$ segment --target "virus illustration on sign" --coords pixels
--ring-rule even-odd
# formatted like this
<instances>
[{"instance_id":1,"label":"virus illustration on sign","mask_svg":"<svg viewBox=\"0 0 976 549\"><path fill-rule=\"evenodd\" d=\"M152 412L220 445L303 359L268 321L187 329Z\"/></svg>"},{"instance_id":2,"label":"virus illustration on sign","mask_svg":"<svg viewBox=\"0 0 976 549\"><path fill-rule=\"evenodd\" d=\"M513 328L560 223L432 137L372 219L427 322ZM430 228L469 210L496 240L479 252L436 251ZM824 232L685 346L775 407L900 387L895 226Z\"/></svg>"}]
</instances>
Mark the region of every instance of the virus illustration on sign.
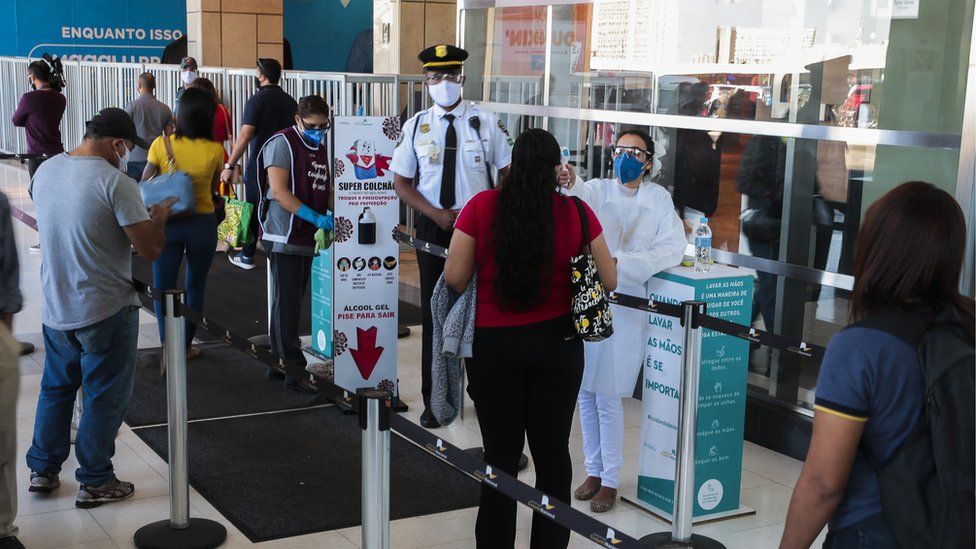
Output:
<instances>
[{"instance_id":1,"label":"virus illustration on sign","mask_svg":"<svg viewBox=\"0 0 976 549\"><path fill-rule=\"evenodd\" d=\"M382 125L382 129L385 136L392 141L398 140L400 135L400 123L398 117L386 117Z\"/></svg>"},{"instance_id":2,"label":"virus illustration on sign","mask_svg":"<svg viewBox=\"0 0 976 549\"><path fill-rule=\"evenodd\" d=\"M348 340L346 335L342 332L338 330L334 330L334 353L336 357L340 356L347 350L348 346Z\"/></svg>"},{"instance_id":3,"label":"virus illustration on sign","mask_svg":"<svg viewBox=\"0 0 976 549\"><path fill-rule=\"evenodd\" d=\"M335 242L347 242L352 237L353 231L353 224L351 220L345 217L339 216L335 222Z\"/></svg>"},{"instance_id":4,"label":"virus illustration on sign","mask_svg":"<svg viewBox=\"0 0 976 549\"><path fill-rule=\"evenodd\" d=\"M334 176L339 177L343 175L345 168L344 163L341 158L335 158L334 163Z\"/></svg>"},{"instance_id":5,"label":"virus illustration on sign","mask_svg":"<svg viewBox=\"0 0 976 549\"><path fill-rule=\"evenodd\" d=\"M390 393L393 393L395 386L394 382L388 379L383 379L377 386L376 388Z\"/></svg>"},{"instance_id":6,"label":"virus illustration on sign","mask_svg":"<svg viewBox=\"0 0 976 549\"><path fill-rule=\"evenodd\" d=\"M394 226L392 230L392 237L395 242L400 242L400 227L398 226Z\"/></svg>"}]
</instances>

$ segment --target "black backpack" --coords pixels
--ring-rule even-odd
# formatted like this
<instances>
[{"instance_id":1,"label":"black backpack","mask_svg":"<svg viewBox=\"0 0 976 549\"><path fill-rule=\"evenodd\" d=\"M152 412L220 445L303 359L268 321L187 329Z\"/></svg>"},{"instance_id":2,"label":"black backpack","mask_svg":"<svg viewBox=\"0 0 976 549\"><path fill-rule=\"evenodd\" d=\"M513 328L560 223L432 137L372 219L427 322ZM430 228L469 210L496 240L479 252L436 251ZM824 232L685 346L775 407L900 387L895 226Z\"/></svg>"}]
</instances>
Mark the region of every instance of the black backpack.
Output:
<instances>
[{"instance_id":1,"label":"black backpack","mask_svg":"<svg viewBox=\"0 0 976 549\"><path fill-rule=\"evenodd\" d=\"M972 548L976 545L976 472L976 384L973 337L952 313L942 313L924 320L919 316L904 312L886 312L869 317L856 325L885 331L917 348L925 381L924 411L917 426L901 448L884 464L875 461L869 448L861 447L878 474L885 521L901 548L936 547L941 549Z\"/></svg>"}]
</instances>

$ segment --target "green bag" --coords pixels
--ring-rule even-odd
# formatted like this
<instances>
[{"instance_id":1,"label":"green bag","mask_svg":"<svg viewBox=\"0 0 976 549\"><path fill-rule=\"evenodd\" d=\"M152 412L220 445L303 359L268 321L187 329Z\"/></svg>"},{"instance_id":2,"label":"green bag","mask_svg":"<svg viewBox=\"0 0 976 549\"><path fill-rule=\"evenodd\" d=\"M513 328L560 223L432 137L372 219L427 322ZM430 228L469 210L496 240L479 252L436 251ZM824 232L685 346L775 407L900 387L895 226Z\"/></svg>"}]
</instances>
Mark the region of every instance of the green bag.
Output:
<instances>
[{"instance_id":1,"label":"green bag","mask_svg":"<svg viewBox=\"0 0 976 549\"><path fill-rule=\"evenodd\" d=\"M217 229L218 240L223 241L233 248L242 247L252 243L255 235L250 234L250 221L254 213L254 206L248 202L237 199L231 190L225 202L225 217Z\"/></svg>"}]
</instances>

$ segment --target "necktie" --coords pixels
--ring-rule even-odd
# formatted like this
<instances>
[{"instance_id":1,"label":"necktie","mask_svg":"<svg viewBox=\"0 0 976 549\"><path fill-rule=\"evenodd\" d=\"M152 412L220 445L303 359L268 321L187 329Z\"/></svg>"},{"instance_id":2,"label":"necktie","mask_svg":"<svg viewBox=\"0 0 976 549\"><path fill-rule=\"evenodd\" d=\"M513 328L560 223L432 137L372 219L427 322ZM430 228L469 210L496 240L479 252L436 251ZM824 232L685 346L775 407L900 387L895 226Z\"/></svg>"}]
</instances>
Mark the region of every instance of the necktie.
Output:
<instances>
[{"instance_id":1,"label":"necktie","mask_svg":"<svg viewBox=\"0 0 976 549\"><path fill-rule=\"evenodd\" d=\"M445 146L444 163L440 191L440 201L442 209L452 209L456 202L455 187L455 183L457 152L457 135L453 123L455 116L451 114L446 114L443 118L448 121L448 126L445 138Z\"/></svg>"}]
</instances>

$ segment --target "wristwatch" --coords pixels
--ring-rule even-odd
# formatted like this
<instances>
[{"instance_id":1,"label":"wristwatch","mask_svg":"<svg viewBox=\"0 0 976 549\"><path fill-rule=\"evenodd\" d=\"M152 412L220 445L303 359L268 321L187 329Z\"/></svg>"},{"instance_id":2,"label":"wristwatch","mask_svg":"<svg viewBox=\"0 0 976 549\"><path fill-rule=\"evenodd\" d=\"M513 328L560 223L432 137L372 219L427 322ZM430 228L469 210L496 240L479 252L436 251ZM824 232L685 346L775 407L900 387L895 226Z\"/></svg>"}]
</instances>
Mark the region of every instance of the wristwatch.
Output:
<instances>
[{"instance_id":1,"label":"wristwatch","mask_svg":"<svg viewBox=\"0 0 976 549\"><path fill-rule=\"evenodd\" d=\"M225 163L223 167L224 167L225 170L232 170L236 167L235 166L229 163Z\"/></svg>"}]
</instances>

